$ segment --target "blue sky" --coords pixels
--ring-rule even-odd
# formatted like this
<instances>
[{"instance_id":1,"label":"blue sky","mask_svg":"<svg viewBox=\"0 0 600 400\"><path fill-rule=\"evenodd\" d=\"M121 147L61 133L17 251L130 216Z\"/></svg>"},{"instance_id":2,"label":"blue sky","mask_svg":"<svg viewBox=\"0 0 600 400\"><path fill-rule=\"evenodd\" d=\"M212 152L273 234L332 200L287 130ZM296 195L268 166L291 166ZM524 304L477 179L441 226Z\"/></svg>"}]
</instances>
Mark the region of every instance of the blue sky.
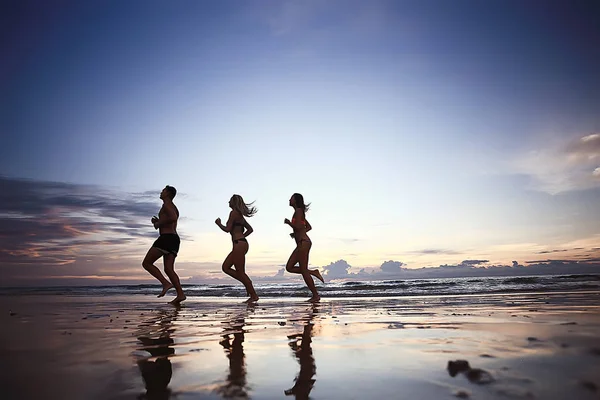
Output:
<instances>
[{"instance_id":1,"label":"blue sky","mask_svg":"<svg viewBox=\"0 0 600 400\"><path fill-rule=\"evenodd\" d=\"M569 262L597 262L600 252L600 8L594 1L556 2L542 5L512 1L459 1L322 1L118 2L88 3L64 1L59 5L28 1L7 6L6 40L2 45L0 120L3 142L0 152L3 200L1 236L12 238L0 261L9 282L53 282L65 276L85 280L148 280L139 263L156 234L147 222L160 205L157 195L165 184L177 186L183 243L177 267L184 278L198 280L220 279L220 264L230 248L230 240L212 223L216 217L226 218L230 194L237 193L258 206L247 263L251 276L274 276L294 247L282 220L292 212L286 203L292 193L300 191L313 206L308 216L314 228L311 264L322 267L343 258L355 269L379 267L391 259L411 268L457 265L466 260L487 260L490 266L543 261L552 253ZM40 226L45 220L57 227ZM25 205L41 203L33 210Z\"/></svg>"}]
</instances>

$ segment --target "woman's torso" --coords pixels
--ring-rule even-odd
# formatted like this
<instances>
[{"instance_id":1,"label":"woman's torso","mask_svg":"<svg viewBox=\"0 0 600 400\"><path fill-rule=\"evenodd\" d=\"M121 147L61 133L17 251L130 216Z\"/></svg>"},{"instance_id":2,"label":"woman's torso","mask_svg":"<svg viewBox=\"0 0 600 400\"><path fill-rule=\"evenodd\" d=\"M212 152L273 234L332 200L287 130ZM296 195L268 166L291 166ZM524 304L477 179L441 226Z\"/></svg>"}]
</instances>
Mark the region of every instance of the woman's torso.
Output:
<instances>
[{"instance_id":1,"label":"woman's torso","mask_svg":"<svg viewBox=\"0 0 600 400\"><path fill-rule=\"evenodd\" d=\"M243 216L239 212L235 212L233 218L234 218L232 226L230 233L233 241L243 238L244 238L245 222L245 220Z\"/></svg>"},{"instance_id":2,"label":"woman's torso","mask_svg":"<svg viewBox=\"0 0 600 400\"><path fill-rule=\"evenodd\" d=\"M302 240L306 240L311 241L307 234L306 229L306 222L304 210L298 208L294 214L292 218L292 223L295 225L296 222L301 222L301 228L294 228L294 239L298 245Z\"/></svg>"}]
</instances>

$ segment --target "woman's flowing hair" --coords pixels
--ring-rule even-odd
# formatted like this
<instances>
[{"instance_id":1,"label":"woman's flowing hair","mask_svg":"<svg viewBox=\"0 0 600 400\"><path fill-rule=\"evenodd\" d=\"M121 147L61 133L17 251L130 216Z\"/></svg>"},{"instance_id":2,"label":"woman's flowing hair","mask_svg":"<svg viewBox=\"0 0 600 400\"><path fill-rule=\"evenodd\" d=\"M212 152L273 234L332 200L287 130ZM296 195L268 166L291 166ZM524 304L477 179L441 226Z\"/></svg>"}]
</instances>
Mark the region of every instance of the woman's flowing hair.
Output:
<instances>
[{"instance_id":1,"label":"woman's flowing hair","mask_svg":"<svg viewBox=\"0 0 600 400\"><path fill-rule=\"evenodd\" d=\"M240 212L243 216L248 217L252 217L257 213L258 209L253 206L254 202L249 203L245 203L241 195L234 194L232 197L232 208L236 211Z\"/></svg>"},{"instance_id":2,"label":"woman's flowing hair","mask_svg":"<svg viewBox=\"0 0 600 400\"><path fill-rule=\"evenodd\" d=\"M296 205L296 207L301 208L304 212L305 213L308 211L311 203L305 204L304 199L302 195L298 193L294 193L293 195Z\"/></svg>"}]
</instances>

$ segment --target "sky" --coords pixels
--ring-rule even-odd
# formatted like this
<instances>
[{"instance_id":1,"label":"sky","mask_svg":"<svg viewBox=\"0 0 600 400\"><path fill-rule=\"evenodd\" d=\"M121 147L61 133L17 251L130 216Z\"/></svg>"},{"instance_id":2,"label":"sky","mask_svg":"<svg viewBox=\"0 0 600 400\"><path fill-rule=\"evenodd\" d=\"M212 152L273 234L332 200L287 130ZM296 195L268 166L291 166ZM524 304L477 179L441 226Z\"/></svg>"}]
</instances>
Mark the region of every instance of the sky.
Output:
<instances>
[{"instance_id":1,"label":"sky","mask_svg":"<svg viewBox=\"0 0 600 400\"><path fill-rule=\"evenodd\" d=\"M595 1L355 1L130 1L21 1L2 4L0 82L0 236L4 244L0 250L1 285L127 283L149 282L151 278L141 267L141 261L157 235L149 221L162 205L158 195L165 185L176 186L182 244L175 268L185 282L227 282L219 267L231 248L231 239L214 224L216 217L227 218L229 197L235 193L256 204L260 212L249 220L255 231L249 238L247 273L256 280L288 279L281 271L295 245L282 221L293 213L287 202L292 193L299 192L312 204L307 216L313 227L310 266L323 268L329 278L400 276L410 270L465 268L491 274L501 270L565 272L600 269L600 5Z\"/></svg>"}]
</instances>

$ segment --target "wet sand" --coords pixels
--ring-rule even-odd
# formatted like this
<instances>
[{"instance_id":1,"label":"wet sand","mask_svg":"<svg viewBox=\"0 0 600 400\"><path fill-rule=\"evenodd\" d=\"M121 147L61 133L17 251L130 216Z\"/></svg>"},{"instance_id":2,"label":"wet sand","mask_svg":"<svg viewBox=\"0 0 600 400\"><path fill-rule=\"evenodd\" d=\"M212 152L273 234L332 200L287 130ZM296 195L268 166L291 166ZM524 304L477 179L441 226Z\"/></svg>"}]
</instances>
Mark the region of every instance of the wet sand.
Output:
<instances>
[{"instance_id":1,"label":"wet sand","mask_svg":"<svg viewBox=\"0 0 600 400\"><path fill-rule=\"evenodd\" d=\"M0 349L2 353L1 394L6 399L208 399L231 398L363 399L368 398L444 399L461 398L486 399L504 398L525 399L600 399L600 293L566 293L470 296L324 299L315 307L298 298L263 299L255 306L246 306L241 299L190 298L178 309L151 295L89 297L49 295L0 296Z\"/></svg>"}]
</instances>

